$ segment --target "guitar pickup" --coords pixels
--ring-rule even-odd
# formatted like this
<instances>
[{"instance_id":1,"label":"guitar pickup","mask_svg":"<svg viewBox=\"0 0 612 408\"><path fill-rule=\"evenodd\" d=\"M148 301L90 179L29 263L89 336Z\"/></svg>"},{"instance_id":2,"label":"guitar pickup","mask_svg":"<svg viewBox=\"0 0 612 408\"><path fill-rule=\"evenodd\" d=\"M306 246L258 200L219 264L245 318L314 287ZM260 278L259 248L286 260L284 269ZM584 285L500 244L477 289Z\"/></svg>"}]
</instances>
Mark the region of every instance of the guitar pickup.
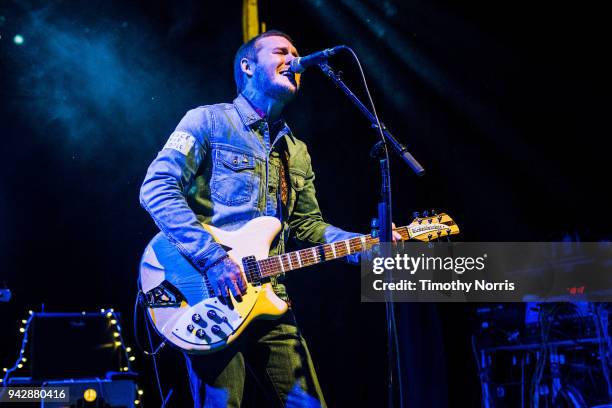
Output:
<instances>
[{"instance_id":1,"label":"guitar pickup","mask_svg":"<svg viewBox=\"0 0 612 408\"><path fill-rule=\"evenodd\" d=\"M262 277L258 262L254 256L248 256L243 258L242 259L243 269L248 281L253 285L260 285Z\"/></svg>"}]
</instances>

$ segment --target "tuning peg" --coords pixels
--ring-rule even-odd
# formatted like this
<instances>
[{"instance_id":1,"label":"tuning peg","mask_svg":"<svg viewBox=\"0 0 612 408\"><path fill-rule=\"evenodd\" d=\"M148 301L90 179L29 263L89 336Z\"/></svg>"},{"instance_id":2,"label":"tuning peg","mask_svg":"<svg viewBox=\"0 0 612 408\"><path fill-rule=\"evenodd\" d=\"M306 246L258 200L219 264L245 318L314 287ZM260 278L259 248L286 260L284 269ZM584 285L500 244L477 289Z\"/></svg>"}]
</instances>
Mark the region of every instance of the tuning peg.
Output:
<instances>
[{"instance_id":1,"label":"tuning peg","mask_svg":"<svg viewBox=\"0 0 612 408\"><path fill-rule=\"evenodd\" d=\"M417 211L416 211L412 213L413 217L414 218L418 218L420 217L420 213Z\"/></svg>"},{"instance_id":2,"label":"tuning peg","mask_svg":"<svg viewBox=\"0 0 612 408\"><path fill-rule=\"evenodd\" d=\"M379 219L377 217L373 217L371 220L371 225L370 225L372 229L378 229L379 227Z\"/></svg>"},{"instance_id":3,"label":"tuning peg","mask_svg":"<svg viewBox=\"0 0 612 408\"><path fill-rule=\"evenodd\" d=\"M426 210L424 211L423 212L423 217L427 217L429 216L429 212Z\"/></svg>"},{"instance_id":4,"label":"tuning peg","mask_svg":"<svg viewBox=\"0 0 612 408\"><path fill-rule=\"evenodd\" d=\"M379 234L379 220L377 217L373 217L371 220L371 235L373 238L377 238Z\"/></svg>"}]
</instances>

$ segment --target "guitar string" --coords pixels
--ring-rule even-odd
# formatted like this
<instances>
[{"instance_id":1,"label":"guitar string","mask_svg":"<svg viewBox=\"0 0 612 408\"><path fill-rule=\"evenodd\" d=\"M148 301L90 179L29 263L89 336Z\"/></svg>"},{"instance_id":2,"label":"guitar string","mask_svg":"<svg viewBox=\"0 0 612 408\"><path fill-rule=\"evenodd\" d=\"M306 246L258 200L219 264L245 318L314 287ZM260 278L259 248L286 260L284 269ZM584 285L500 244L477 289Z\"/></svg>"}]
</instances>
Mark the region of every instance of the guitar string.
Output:
<instances>
[{"instance_id":1,"label":"guitar string","mask_svg":"<svg viewBox=\"0 0 612 408\"><path fill-rule=\"evenodd\" d=\"M293 252L255 261L262 277L272 276L282 273L286 270L292 270L329 260L337 259L369 248L378 241L378 238L374 238L369 235L365 235L341 241ZM407 226L394 229L402 236L402 240L410 239ZM366 241L366 248L364 249L362 240L364 237ZM291 258L297 258L297 267L294 266L295 260ZM341 247L335 248L341 244L344 248ZM440 222L443 217L440 217L438 221Z\"/></svg>"},{"instance_id":2,"label":"guitar string","mask_svg":"<svg viewBox=\"0 0 612 408\"><path fill-rule=\"evenodd\" d=\"M294 262L292 259L294 253L299 253L302 266L306 266L323 261L332 260L369 249L374 244L378 242L378 238L367 235L351 238L346 240L305 249L286 254L277 255L273 257L258 261L264 272L265 273L275 272L279 271L280 264L289 265L289 270L301 268L298 261L298 267L294 267ZM396 228L402 237L402 241L408 239L409 235L407 231L407 227ZM364 249L362 239L366 240L366 247Z\"/></svg>"},{"instance_id":3,"label":"guitar string","mask_svg":"<svg viewBox=\"0 0 612 408\"><path fill-rule=\"evenodd\" d=\"M344 249L339 248L336 252L336 256L334 256L329 247L338 243L329 244L297 251L295 252L303 252L300 257L302 263L295 268L290 255L295 253L284 254L262 260L251 262L251 267L253 263L259 264L259 268L260 276L264 278L274 276L284 272L313 265L325 261L336 259L354 253L363 251L362 243L360 237L356 237L349 240L339 242L344 242L348 241L349 248L351 248L352 239L360 241L354 246L356 250L346 251L346 244ZM202 289L204 285L201 280L198 282L182 283L181 287ZM367 235L366 240L366 249L371 248L371 244L378 242L378 239ZM254 280L252 274L248 272L251 283ZM207 290L211 291L210 285L206 285ZM280 267L280 262L283 262L283 268ZM285 264L289 265L289 268L285 268ZM284 261L281 257L285 257Z\"/></svg>"},{"instance_id":4,"label":"guitar string","mask_svg":"<svg viewBox=\"0 0 612 408\"><path fill-rule=\"evenodd\" d=\"M286 254L282 254L262 260L256 261L262 276L272 276L283 272L285 265L288 265L288 270L292 270L308 266L325 261L339 258L368 249L374 244L378 242L378 238L367 235L363 235L358 237L305 249ZM402 236L402 240L409 239L408 227L405 226L394 229ZM294 268L294 262L292 256L297 258L299 253L298 266ZM364 237L366 241L366 247L364 250L362 240ZM202 287L201 281L192 283ZM344 247L335 248L342 243ZM439 217L439 223L443 217ZM211 286L207 284L207 290ZM428 225L425 221L423 224Z\"/></svg>"},{"instance_id":5,"label":"guitar string","mask_svg":"<svg viewBox=\"0 0 612 408\"><path fill-rule=\"evenodd\" d=\"M343 257L355 253L363 251L363 244L360 237L355 237L350 239L333 243L305 249L286 254L283 254L257 261L251 262L250 266L255 263L259 264L259 269L261 277L270 277L284 272L309 266L326 261ZM365 236L367 250L374 244L378 242L378 238L373 238L370 236ZM202 281L197 282L183 283L182 286L202 288ZM293 254L297 258L296 252L300 252L301 265L294 266L295 261L291 259ZM330 247L338 245L343 242L345 248L337 248L335 257ZM248 276L253 280L252 274L249 271ZM350 251L345 250L348 243ZM207 289L210 289L210 285L206 285ZM279 266L282 261L283 267ZM401 239L405 240L403 235Z\"/></svg>"},{"instance_id":6,"label":"guitar string","mask_svg":"<svg viewBox=\"0 0 612 408\"><path fill-rule=\"evenodd\" d=\"M363 251L363 243L361 242L362 236L349 239L302 250L296 252L300 253L300 259L303 263L294 268L292 258L293 253L283 254L257 261L260 267L262 277L273 276L284 272L284 269L292 270L312 265L324 261L336 259L354 253ZM410 238L408 232L408 227L400 227L395 229L402 236L402 240L407 240ZM372 243L376 244L379 240L368 235L364 235L366 242L366 249L370 248ZM329 254L331 246L339 245L341 242L345 248L334 248L336 251L336 256ZM346 250L347 242L349 247L350 251ZM286 264L290 268L285 268ZM422 224L427 225L427 223Z\"/></svg>"},{"instance_id":7,"label":"guitar string","mask_svg":"<svg viewBox=\"0 0 612 408\"><path fill-rule=\"evenodd\" d=\"M372 235L366 235L319 246L298 251L300 253L301 267L298 262L298 267L294 267L291 258L292 253L279 255L259 261L261 275L265 277L275 275L283 272L280 266L281 261L284 269L286 259L290 271L296 269L329 260L340 258L355 253L360 252L371 247L373 243L375 243L379 240L370 236ZM366 248L363 248L362 237L366 239ZM338 245L343 247L330 249Z\"/></svg>"},{"instance_id":8,"label":"guitar string","mask_svg":"<svg viewBox=\"0 0 612 408\"><path fill-rule=\"evenodd\" d=\"M364 235L345 240L327 244L279 255L261 260L256 260L252 263L258 264L261 277L273 276L284 272L284 269L293 270L313 265L321 262L335 259L366 250L379 241L379 239L370 235ZM211 289L208 283L201 281L185 282L180 286L195 287L201 287L205 285L207 289ZM409 239L408 227L405 226L394 229L402 236L402 240ZM366 247L364 250L362 239L365 238L366 243ZM294 266L295 261L291 257L297 258L297 267ZM342 244L342 247L337 248L335 247ZM427 222L421 223L427 226ZM284 268L287 264L288 268Z\"/></svg>"}]
</instances>

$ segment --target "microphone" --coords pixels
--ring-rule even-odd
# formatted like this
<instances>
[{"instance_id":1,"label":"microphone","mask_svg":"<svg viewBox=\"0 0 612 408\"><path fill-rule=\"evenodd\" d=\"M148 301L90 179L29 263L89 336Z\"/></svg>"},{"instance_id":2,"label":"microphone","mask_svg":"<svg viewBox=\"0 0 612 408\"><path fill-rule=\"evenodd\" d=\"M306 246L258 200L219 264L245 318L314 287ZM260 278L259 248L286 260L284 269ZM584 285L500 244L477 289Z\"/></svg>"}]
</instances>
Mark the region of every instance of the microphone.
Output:
<instances>
[{"instance_id":1,"label":"microphone","mask_svg":"<svg viewBox=\"0 0 612 408\"><path fill-rule=\"evenodd\" d=\"M301 73L305 71L310 66L324 62L330 57L334 55L347 47L342 45L331 48L326 49L322 51L316 52L306 56L296 58L291 61L289 70L294 73Z\"/></svg>"}]
</instances>

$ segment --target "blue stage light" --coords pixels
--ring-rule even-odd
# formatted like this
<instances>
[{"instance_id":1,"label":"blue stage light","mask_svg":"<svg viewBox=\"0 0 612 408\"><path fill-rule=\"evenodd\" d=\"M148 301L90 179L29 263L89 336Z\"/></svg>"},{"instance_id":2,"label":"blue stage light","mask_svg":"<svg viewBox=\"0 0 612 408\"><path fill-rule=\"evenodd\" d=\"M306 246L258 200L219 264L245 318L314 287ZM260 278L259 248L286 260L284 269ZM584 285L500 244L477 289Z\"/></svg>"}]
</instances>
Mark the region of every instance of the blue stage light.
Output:
<instances>
[{"instance_id":1,"label":"blue stage light","mask_svg":"<svg viewBox=\"0 0 612 408\"><path fill-rule=\"evenodd\" d=\"M24 37L22 35L16 34L18 35L15 35L13 40L15 44L20 45L22 45L24 42Z\"/></svg>"}]
</instances>

